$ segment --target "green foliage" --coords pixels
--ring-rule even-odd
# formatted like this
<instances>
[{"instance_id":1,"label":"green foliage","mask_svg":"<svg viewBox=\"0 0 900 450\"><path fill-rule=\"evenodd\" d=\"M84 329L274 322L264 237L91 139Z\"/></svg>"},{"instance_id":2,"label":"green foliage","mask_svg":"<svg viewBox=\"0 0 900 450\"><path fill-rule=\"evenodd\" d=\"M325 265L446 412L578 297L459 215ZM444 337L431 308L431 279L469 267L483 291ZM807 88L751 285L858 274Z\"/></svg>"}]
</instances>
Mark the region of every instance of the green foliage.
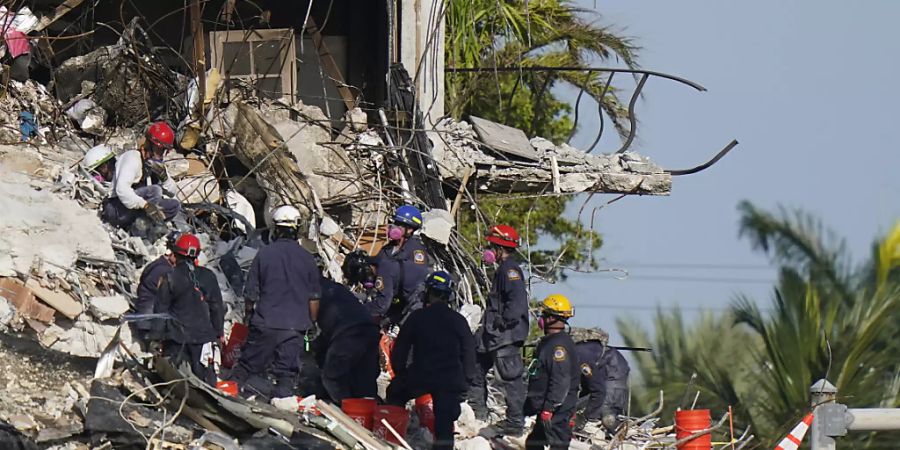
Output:
<instances>
[{"instance_id":1,"label":"green foliage","mask_svg":"<svg viewBox=\"0 0 900 450\"><path fill-rule=\"evenodd\" d=\"M779 267L780 273L774 292L771 311L762 312L752 299L738 295L731 313L717 317L706 315L697 323L685 328L678 311L656 314L655 355L640 355L637 367L644 391L664 390L676 394L694 370L700 375L695 388L715 395L701 395L703 406L720 409L731 403L736 407L736 423L752 425L763 446L771 447L809 411L809 385L821 378L827 378L837 386L840 402L856 407L896 407L900 401L900 350L896 344L900 329L893 318L900 303L900 283L897 278L900 224L884 239L876 242L872 260L854 270L842 241L807 214L781 210L775 214L761 210L744 201L739 207L741 235L749 238L752 246L766 252ZM632 322L620 321L620 329L630 345L643 345L649 341L645 331ZM874 436L855 434L842 439L841 448L868 448Z\"/></svg>"},{"instance_id":2,"label":"green foliage","mask_svg":"<svg viewBox=\"0 0 900 450\"><path fill-rule=\"evenodd\" d=\"M636 48L631 41L589 20L593 13L579 8L567 0L471 0L450 3L447 18L447 65L453 67L540 66L566 66L587 67L593 61L617 58L631 66L636 66ZM599 102L620 133L624 132L622 125L626 113L614 88L603 94L606 74L577 72L524 72L520 73L482 73L448 74L446 90L448 113L459 118L474 115L522 129L528 136L542 136L556 143L566 142L573 130L572 108L552 95L553 86L561 82L584 88L586 94ZM462 235L471 243L473 253L481 246L483 233L487 226L503 223L516 227L529 245L522 249L531 262L533 272L553 278L564 276L563 268L591 269L597 267L593 252L601 246L600 236L579 222L562 217L569 198L551 197L521 199L495 197L478 199L478 212L464 209L459 221ZM538 236L549 238L538 246Z\"/></svg>"}]
</instances>

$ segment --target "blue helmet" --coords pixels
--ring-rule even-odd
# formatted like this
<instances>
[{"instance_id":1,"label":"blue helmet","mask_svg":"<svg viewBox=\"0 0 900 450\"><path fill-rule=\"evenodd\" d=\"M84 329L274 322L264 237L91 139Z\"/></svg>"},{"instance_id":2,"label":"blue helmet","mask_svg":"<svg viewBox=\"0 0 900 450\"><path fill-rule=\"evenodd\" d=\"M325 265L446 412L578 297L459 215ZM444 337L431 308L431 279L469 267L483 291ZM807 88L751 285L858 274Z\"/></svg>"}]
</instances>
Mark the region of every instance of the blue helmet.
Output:
<instances>
[{"instance_id":1,"label":"blue helmet","mask_svg":"<svg viewBox=\"0 0 900 450\"><path fill-rule=\"evenodd\" d=\"M451 275L444 271L436 271L430 274L429 274L425 281L425 285L428 289L442 294L449 295L453 292L453 281Z\"/></svg>"},{"instance_id":2,"label":"blue helmet","mask_svg":"<svg viewBox=\"0 0 900 450\"><path fill-rule=\"evenodd\" d=\"M403 205L398 208L395 213L394 218L394 223L405 225L417 229L421 228L423 221L421 213L416 207L409 205Z\"/></svg>"}]
</instances>

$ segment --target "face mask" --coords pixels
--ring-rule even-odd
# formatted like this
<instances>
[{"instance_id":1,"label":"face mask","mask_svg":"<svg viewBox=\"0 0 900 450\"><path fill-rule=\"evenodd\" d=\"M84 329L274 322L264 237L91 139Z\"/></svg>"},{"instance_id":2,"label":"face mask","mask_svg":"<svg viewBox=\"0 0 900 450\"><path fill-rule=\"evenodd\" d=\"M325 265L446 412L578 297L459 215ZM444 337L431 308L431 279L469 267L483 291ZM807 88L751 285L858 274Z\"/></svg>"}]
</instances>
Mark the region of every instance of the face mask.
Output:
<instances>
[{"instance_id":1,"label":"face mask","mask_svg":"<svg viewBox=\"0 0 900 450\"><path fill-rule=\"evenodd\" d=\"M403 228L396 226L391 225L388 230L388 238L391 240L399 240L403 237L405 233Z\"/></svg>"},{"instance_id":2,"label":"face mask","mask_svg":"<svg viewBox=\"0 0 900 450\"><path fill-rule=\"evenodd\" d=\"M537 325L540 330L544 330L545 322L543 317L539 317L537 320Z\"/></svg>"},{"instance_id":3,"label":"face mask","mask_svg":"<svg viewBox=\"0 0 900 450\"><path fill-rule=\"evenodd\" d=\"M375 282L371 280L367 279L362 284L365 289L373 289L375 286Z\"/></svg>"},{"instance_id":4,"label":"face mask","mask_svg":"<svg viewBox=\"0 0 900 450\"><path fill-rule=\"evenodd\" d=\"M99 174L95 174L93 177L96 181L100 182L104 182L105 180L105 178L101 175Z\"/></svg>"},{"instance_id":5,"label":"face mask","mask_svg":"<svg viewBox=\"0 0 900 450\"><path fill-rule=\"evenodd\" d=\"M497 256L495 251L490 249L488 249L483 251L482 258L483 262L487 264L494 264L497 260Z\"/></svg>"}]
</instances>

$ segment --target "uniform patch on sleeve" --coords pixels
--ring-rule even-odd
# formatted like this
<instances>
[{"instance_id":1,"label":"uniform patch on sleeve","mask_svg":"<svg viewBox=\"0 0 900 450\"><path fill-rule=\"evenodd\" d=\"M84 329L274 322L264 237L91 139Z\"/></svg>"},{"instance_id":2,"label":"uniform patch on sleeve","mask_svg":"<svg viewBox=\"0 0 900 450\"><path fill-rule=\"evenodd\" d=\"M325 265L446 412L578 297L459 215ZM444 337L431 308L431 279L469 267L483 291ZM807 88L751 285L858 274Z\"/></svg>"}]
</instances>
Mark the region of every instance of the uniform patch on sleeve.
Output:
<instances>
[{"instance_id":1,"label":"uniform patch on sleeve","mask_svg":"<svg viewBox=\"0 0 900 450\"><path fill-rule=\"evenodd\" d=\"M565 348L561 346L556 346L558 347L555 347L553 355L554 361L559 362L565 361L567 357L567 354Z\"/></svg>"},{"instance_id":2,"label":"uniform patch on sleeve","mask_svg":"<svg viewBox=\"0 0 900 450\"><path fill-rule=\"evenodd\" d=\"M581 370L583 375L588 377L592 377L592 370L589 364L585 363L581 363Z\"/></svg>"},{"instance_id":3,"label":"uniform patch on sleeve","mask_svg":"<svg viewBox=\"0 0 900 450\"><path fill-rule=\"evenodd\" d=\"M519 272L515 269L509 269L507 273L508 279L511 281L520 280L521 276Z\"/></svg>"},{"instance_id":4,"label":"uniform patch on sleeve","mask_svg":"<svg viewBox=\"0 0 900 450\"><path fill-rule=\"evenodd\" d=\"M383 291L384 286L384 282L383 277L377 277L375 281L375 288L379 291Z\"/></svg>"},{"instance_id":5,"label":"uniform patch on sleeve","mask_svg":"<svg viewBox=\"0 0 900 450\"><path fill-rule=\"evenodd\" d=\"M416 264L424 265L426 262L426 255L424 250L415 250L413 254L413 259Z\"/></svg>"}]
</instances>

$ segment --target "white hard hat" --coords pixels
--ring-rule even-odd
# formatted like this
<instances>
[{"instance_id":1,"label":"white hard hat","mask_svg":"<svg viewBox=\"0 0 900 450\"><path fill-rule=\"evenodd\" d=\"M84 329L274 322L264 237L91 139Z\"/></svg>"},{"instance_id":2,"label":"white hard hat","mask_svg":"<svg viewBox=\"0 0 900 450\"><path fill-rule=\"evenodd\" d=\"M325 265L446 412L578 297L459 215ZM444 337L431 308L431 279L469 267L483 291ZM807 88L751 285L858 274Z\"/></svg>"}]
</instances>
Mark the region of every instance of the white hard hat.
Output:
<instances>
[{"instance_id":1,"label":"white hard hat","mask_svg":"<svg viewBox=\"0 0 900 450\"><path fill-rule=\"evenodd\" d=\"M93 170L116 156L114 151L109 145L98 145L88 150L85 155L82 161L82 166L88 170Z\"/></svg>"},{"instance_id":2,"label":"white hard hat","mask_svg":"<svg viewBox=\"0 0 900 450\"><path fill-rule=\"evenodd\" d=\"M272 214L272 218L275 225L280 226L295 228L299 226L301 215L299 211L295 207L288 205L282 206L275 209Z\"/></svg>"}]
</instances>

